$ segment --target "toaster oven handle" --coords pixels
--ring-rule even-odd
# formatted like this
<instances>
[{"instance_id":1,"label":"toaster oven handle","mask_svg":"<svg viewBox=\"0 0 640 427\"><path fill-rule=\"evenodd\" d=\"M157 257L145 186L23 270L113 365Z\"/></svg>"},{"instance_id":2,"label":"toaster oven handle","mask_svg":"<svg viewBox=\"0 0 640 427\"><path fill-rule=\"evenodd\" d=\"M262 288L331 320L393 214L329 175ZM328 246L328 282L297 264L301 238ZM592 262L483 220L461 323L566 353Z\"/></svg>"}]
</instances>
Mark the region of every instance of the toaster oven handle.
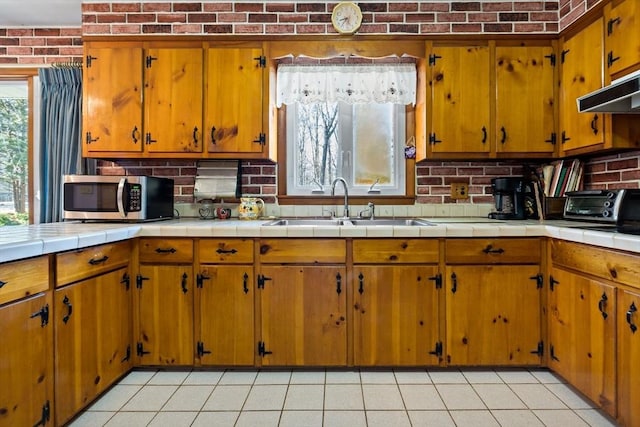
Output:
<instances>
[{"instance_id":1,"label":"toaster oven handle","mask_svg":"<svg viewBox=\"0 0 640 427\"><path fill-rule=\"evenodd\" d=\"M127 181L125 177L121 178L118 184L117 191L117 204L118 210L121 216L124 218L126 217L127 213L125 210L124 204L124 200L125 194L124 194Z\"/></svg>"}]
</instances>

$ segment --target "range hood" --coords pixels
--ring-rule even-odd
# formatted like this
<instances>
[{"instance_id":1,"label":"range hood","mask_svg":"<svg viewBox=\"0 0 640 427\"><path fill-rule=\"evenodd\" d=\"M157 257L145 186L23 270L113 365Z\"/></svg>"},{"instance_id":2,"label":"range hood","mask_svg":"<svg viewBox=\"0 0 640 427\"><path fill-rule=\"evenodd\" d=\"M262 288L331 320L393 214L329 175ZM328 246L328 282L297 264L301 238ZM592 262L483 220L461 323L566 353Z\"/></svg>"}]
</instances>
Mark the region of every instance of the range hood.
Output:
<instances>
[{"instance_id":1,"label":"range hood","mask_svg":"<svg viewBox=\"0 0 640 427\"><path fill-rule=\"evenodd\" d=\"M610 85L578 98L577 103L579 112L625 113L626 114L633 113L640 114L640 71L637 71L614 81Z\"/></svg>"}]
</instances>

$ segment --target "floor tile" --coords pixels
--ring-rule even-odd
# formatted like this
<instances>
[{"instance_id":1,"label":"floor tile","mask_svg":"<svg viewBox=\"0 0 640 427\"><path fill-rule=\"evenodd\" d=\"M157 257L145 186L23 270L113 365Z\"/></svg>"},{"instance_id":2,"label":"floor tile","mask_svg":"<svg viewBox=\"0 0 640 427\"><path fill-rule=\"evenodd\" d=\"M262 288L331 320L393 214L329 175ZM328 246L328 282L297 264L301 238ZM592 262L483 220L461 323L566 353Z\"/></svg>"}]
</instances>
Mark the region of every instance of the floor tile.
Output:
<instances>
[{"instance_id":1,"label":"floor tile","mask_svg":"<svg viewBox=\"0 0 640 427\"><path fill-rule=\"evenodd\" d=\"M366 410L367 427L387 427L391 426L396 427L412 427L408 416L405 411L384 410L386 411Z\"/></svg>"},{"instance_id":2,"label":"floor tile","mask_svg":"<svg viewBox=\"0 0 640 427\"><path fill-rule=\"evenodd\" d=\"M222 385L252 385L254 382L257 375L257 371L239 371L229 370L224 373L222 377L217 384Z\"/></svg>"},{"instance_id":3,"label":"floor tile","mask_svg":"<svg viewBox=\"0 0 640 427\"><path fill-rule=\"evenodd\" d=\"M362 384L396 384L396 379L394 374L392 370L386 371L377 371L361 370L360 375Z\"/></svg>"},{"instance_id":4,"label":"floor tile","mask_svg":"<svg viewBox=\"0 0 640 427\"><path fill-rule=\"evenodd\" d=\"M405 370L395 370L394 372L397 384L430 384L432 383L431 379L425 370L411 370L413 371Z\"/></svg>"},{"instance_id":5,"label":"floor tile","mask_svg":"<svg viewBox=\"0 0 640 427\"><path fill-rule=\"evenodd\" d=\"M226 411L224 412L200 412L197 416L192 425L192 427L234 427L236 421L240 413L236 411Z\"/></svg>"},{"instance_id":6,"label":"floor tile","mask_svg":"<svg viewBox=\"0 0 640 427\"><path fill-rule=\"evenodd\" d=\"M290 380L290 384L325 384L325 370L318 370L316 371L293 371Z\"/></svg>"},{"instance_id":7,"label":"floor tile","mask_svg":"<svg viewBox=\"0 0 640 427\"><path fill-rule=\"evenodd\" d=\"M213 391L203 407L202 411L240 411L244 404L251 388L249 385L228 385L222 386L218 385Z\"/></svg>"},{"instance_id":8,"label":"floor tile","mask_svg":"<svg viewBox=\"0 0 640 427\"><path fill-rule=\"evenodd\" d=\"M291 376L291 371L260 371L257 376L254 383L255 384L265 385L270 384L288 384L290 380Z\"/></svg>"},{"instance_id":9,"label":"floor tile","mask_svg":"<svg viewBox=\"0 0 640 427\"><path fill-rule=\"evenodd\" d=\"M363 410L364 406L361 385L357 384L327 384L325 387L325 410Z\"/></svg>"},{"instance_id":10,"label":"floor tile","mask_svg":"<svg viewBox=\"0 0 640 427\"><path fill-rule=\"evenodd\" d=\"M208 386L183 386L179 387L162 409L162 411L200 411L214 389L215 386L210 385Z\"/></svg>"},{"instance_id":11,"label":"floor tile","mask_svg":"<svg viewBox=\"0 0 640 427\"><path fill-rule=\"evenodd\" d=\"M121 380L120 380L118 384L131 384L144 385L155 375L156 371L132 371L126 376Z\"/></svg>"},{"instance_id":12,"label":"floor tile","mask_svg":"<svg viewBox=\"0 0 640 427\"><path fill-rule=\"evenodd\" d=\"M407 410L427 410L446 409L444 403L440 397L434 385L426 384L401 384L399 386L404 403Z\"/></svg>"},{"instance_id":13,"label":"floor tile","mask_svg":"<svg viewBox=\"0 0 640 427\"><path fill-rule=\"evenodd\" d=\"M489 410L467 410L461 411L457 411L451 411L450 414L454 421L457 427L500 427L500 426Z\"/></svg>"},{"instance_id":14,"label":"floor tile","mask_svg":"<svg viewBox=\"0 0 640 427\"><path fill-rule=\"evenodd\" d=\"M174 393L177 390L178 386L160 385L146 385L122 407L122 411L159 411Z\"/></svg>"},{"instance_id":15,"label":"floor tile","mask_svg":"<svg viewBox=\"0 0 640 427\"><path fill-rule=\"evenodd\" d=\"M505 384L474 384L473 388L489 409L527 409L526 405L522 402L514 392Z\"/></svg>"},{"instance_id":16,"label":"floor tile","mask_svg":"<svg viewBox=\"0 0 640 427\"><path fill-rule=\"evenodd\" d=\"M409 411L408 414L413 427L456 427L448 411L441 411Z\"/></svg>"},{"instance_id":17,"label":"floor tile","mask_svg":"<svg viewBox=\"0 0 640 427\"><path fill-rule=\"evenodd\" d=\"M360 384L360 371L343 371L340 370L336 371L326 371L326 384Z\"/></svg>"},{"instance_id":18,"label":"floor tile","mask_svg":"<svg viewBox=\"0 0 640 427\"><path fill-rule=\"evenodd\" d=\"M244 411L241 412L235 425L235 427L254 427L258 426L263 427L278 427L281 411Z\"/></svg>"},{"instance_id":19,"label":"floor tile","mask_svg":"<svg viewBox=\"0 0 640 427\"><path fill-rule=\"evenodd\" d=\"M267 411L276 410L281 411L283 408L288 385L254 385L251 390L242 411Z\"/></svg>"},{"instance_id":20,"label":"floor tile","mask_svg":"<svg viewBox=\"0 0 640 427\"><path fill-rule=\"evenodd\" d=\"M367 427L366 419L364 411L325 411L324 416L324 427Z\"/></svg>"},{"instance_id":21,"label":"floor tile","mask_svg":"<svg viewBox=\"0 0 640 427\"><path fill-rule=\"evenodd\" d=\"M542 384L511 384L510 387L527 406L530 409L565 409L567 408L565 404Z\"/></svg>"},{"instance_id":22,"label":"floor tile","mask_svg":"<svg viewBox=\"0 0 640 427\"><path fill-rule=\"evenodd\" d=\"M557 383L559 384L553 384L546 384L547 389L548 389L559 398L562 400L565 405L571 409L589 409L594 407L593 404L588 401L581 395L566 384Z\"/></svg>"},{"instance_id":23,"label":"floor tile","mask_svg":"<svg viewBox=\"0 0 640 427\"><path fill-rule=\"evenodd\" d=\"M539 382L544 384L553 383L564 383L565 381L559 376L547 370L530 370L530 372Z\"/></svg>"},{"instance_id":24,"label":"floor tile","mask_svg":"<svg viewBox=\"0 0 640 427\"><path fill-rule=\"evenodd\" d=\"M457 371L428 371L429 376L434 384L468 384L467 380L461 372L456 370Z\"/></svg>"},{"instance_id":25,"label":"floor tile","mask_svg":"<svg viewBox=\"0 0 640 427\"><path fill-rule=\"evenodd\" d=\"M159 371L149 380L148 385L181 385L191 372L189 371L183 371L169 372Z\"/></svg>"},{"instance_id":26,"label":"floor tile","mask_svg":"<svg viewBox=\"0 0 640 427\"><path fill-rule=\"evenodd\" d=\"M539 383L537 378L527 371L521 370L497 370L496 372L505 383L510 384L534 384Z\"/></svg>"},{"instance_id":27,"label":"floor tile","mask_svg":"<svg viewBox=\"0 0 640 427\"><path fill-rule=\"evenodd\" d=\"M322 410L324 407L324 385L316 384L295 384L293 385L289 385L286 396L284 407L285 410Z\"/></svg>"},{"instance_id":28,"label":"floor tile","mask_svg":"<svg viewBox=\"0 0 640 427\"><path fill-rule=\"evenodd\" d=\"M183 385L214 385L218 384L218 383L224 372L225 371L192 371L188 376L183 383Z\"/></svg>"},{"instance_id":29,"label":"floor tile","mask_svg":"<svg viewBox=\"0 0 640 427\"><path fill-rule=\"evenodd\" d=\"M437 384L436 388L448 410L473 409L486 409L485 405L477 394L476 394L471 385L453 384Z\"/></svg>"},{"instance_id":30,"label":"floor tile","mask_svg":"<svg viewBox=\"0 0 640 427\"><path fill-rule=\"evenodd\" d=\"M505 382L498 375L495 371L490 370L488 371L462 371L462 373L470 384L500 384Z\"/></svg>"},{"instance_id":31,"label":"floor tile","mask_svg":"<svg viewBox=\"0 0 640 427\"><path fill-rule=\"evenodd\" d=\"M70 422L69 427L93 427L102 426L107 423L109 419L115 415L115 412L84 412L71 423Z\"/></svg>"},{"instance_id":32,"label":"floor tile","mask_svg":"<svg viewBox=\"0 0 640 427\"><path fill-rule=\"evenodd\" d=\"M121 427L142 426L146 426L152 419L156 413L154 412L118 412L104 425L107 427Z\"/></svg>"},{"instance_id":33,"label":"floor tile","mask_svg":"<svg viewBox=\"0 0 640 427\"><path fill-rule=\"evenodd\" d=\"M404 404L397 385L362 384L362 389L365 407L366 410L405 410Z\"/></svg>"},{"instance_id":34,"label":"floor tile","mask_svg":"<svg viewBox=\"0 0 640 427\"><path fill-rule=\"evenodd\" d=\"M614 427L618 425L615 422L598 410L594 409L579 409L574 411L575 413L588 423L591 427Z\"/></svg>"},{"instance_id":35,"label":"floor tile","mask_svg":"<svg viewBox=\"0 0 640 427\"><path fill-rule=\"evenodd\" d=\"M530 410L491 410L492 413L501 426L506 427L511 427L515 426L520 427L544 427L544 425Z\"/></svg>"},{"instance_id":36,"label":"floor tile","mask_svg":"<svg viewBox=\"0 0 640 427\"><path fill-rule=\"evenodd\" d=\"M153 419L149 425L149 427L165 427L169 426L174 427L190 427L198 414L198 411L193 412L182 411L178 412L159 412Z\"/></svg>"},{"instance_id":37,"label":"floor tile","mask_svg":"<svg viewBox=\"0 0 640 427\"><path fill-rule=\"evenodd\" d=\"M120 410L135 394L141 390L142 386L140 385L125 385L117 384L97 400L94 404L90 406L88 410L93 411L110 411L114 412Z\"/></svg>"},{"instance_id":38,"label":"floor tile","mask_svg":"<svg viewBox=\"0 0 640 427\"><path fill-rule=\"evenodd\" d=\"M280 419L279 427L322 427L323 423L323 414L322 410L316 411L290 411L286 410L282 412Z\"/></svg>"},{"instance_id":39,"label":"floor tile","mask_svg":"<svg viewBox=\"0 0 640 427\"><path fill-rule=\"evenodd\" d=\"M572 410L567 409L565 410L533 410L534 414L543 422L546 427L588 427L588 424L582 419Z\"/></svg>"}]
</instances>

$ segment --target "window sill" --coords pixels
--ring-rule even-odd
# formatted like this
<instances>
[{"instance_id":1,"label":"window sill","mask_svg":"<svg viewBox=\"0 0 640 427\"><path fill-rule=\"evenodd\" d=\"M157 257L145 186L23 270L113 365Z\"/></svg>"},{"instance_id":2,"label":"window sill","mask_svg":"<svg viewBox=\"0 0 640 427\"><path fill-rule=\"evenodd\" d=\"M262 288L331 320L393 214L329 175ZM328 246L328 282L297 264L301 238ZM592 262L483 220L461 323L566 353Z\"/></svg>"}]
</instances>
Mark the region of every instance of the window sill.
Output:
<instances>
[{"instance_id":1,"label":"window sill","mask_svg":"<svg viewBox=\"0 0 640 427\"><path fill-rule=\"evenodd\" d=\"M344 195L331 196L327 195L323 196L295 196L281 195L277 196L278 204L283 205L336 205L344 203ZM369 196L360 195L356 196L349 196L349 205L365 205L369 202L373 202L377 205L413 205L415 202L415 196L387 196L375 195Z\"/></svg>"}]
</instances>

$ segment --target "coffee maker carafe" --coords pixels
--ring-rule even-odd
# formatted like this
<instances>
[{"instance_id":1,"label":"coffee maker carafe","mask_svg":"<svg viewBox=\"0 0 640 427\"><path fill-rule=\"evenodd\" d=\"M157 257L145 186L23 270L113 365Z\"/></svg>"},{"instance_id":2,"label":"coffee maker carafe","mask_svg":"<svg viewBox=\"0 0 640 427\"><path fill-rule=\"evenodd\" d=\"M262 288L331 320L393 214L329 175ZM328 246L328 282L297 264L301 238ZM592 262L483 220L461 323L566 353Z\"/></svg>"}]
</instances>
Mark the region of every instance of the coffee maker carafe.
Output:
<instances>
[{"instance_id":1,"label":"coffee maker carafe","mask_svg":"<svg viewBox=\"0 0 640 427\"><path fill-rule=\"evenodd\" d=\"M491 183L495 206L495 211L489 214L489 218L502 220L517 219L525 219L525 184L523 178L511 177L504 177L491 179Z\"/></svg>"}]
</instances>

